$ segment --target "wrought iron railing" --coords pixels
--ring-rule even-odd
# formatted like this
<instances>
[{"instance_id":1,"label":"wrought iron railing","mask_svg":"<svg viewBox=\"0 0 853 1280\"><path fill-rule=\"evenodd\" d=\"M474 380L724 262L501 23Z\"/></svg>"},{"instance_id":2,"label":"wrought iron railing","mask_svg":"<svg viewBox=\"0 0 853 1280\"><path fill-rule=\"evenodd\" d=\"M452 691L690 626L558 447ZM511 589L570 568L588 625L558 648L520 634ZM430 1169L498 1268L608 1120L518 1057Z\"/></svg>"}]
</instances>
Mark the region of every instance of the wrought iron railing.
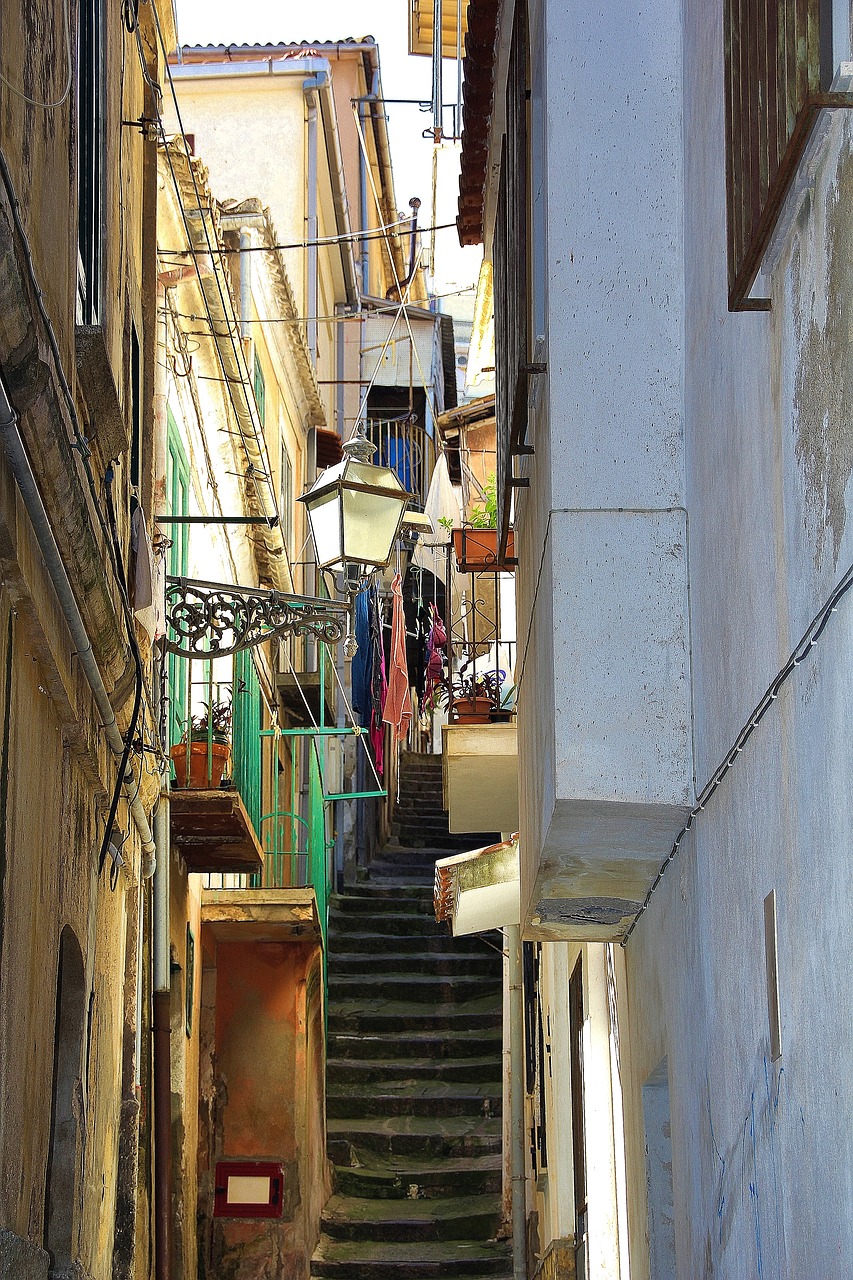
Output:
<instances>
[{"instance_id":1,"label":"wrought iron railing","mask_svg":"<svg viewBox=\"0 0 853 1280\"><path fill-rule=\"evenodd\" d=\"M412 494L417 506L424 507L435 463L435 442L416 418L410 416L396 419L369 419L367 423L367 435L378 450L374 460L378 464L391 468L407 491Z\"/></svg>"},{"instance_id":2,"label":"wrought iron railing","mask_svg":"<svg viewBox=\"0 0 853 1280\"><path fill-rule=\"evenodd\" d=\"M447 657L446 700L450 721L473 716L490 720L509 719L514 712L515 700L514 676L517 651L515 628L514 576L510 573L489 571L457 572L455 579L456 589L448 593L447 614ZM448 550L448 582L453 581L451 570L454 553L452 546ZM478 698L482 705L476 709L468 704Z\"/></svg>"}]
</instances>

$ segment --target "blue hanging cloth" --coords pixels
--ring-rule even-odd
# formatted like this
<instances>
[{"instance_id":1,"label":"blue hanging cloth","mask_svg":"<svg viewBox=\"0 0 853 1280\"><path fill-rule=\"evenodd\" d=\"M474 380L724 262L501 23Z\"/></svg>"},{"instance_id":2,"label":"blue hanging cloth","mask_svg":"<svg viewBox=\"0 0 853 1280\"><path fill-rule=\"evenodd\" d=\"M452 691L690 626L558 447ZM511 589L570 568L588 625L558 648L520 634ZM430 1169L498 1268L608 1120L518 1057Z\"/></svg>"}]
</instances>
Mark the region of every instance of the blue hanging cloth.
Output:
<instances>
[{"instance_id":1,"label":"blue hanging cloth","mask_svg":"<svg viewBox=\"0 0 853 1280\"><path fill-rule=\"evenodd\" d=\"M373 704L374 649L371 633L369 603L369 590L365 588L357 594L355 606L355 635L358 647L352 661L351 674L353 708L359 718L359 722L363 728L370 729Z\"/></svg>"}]
</instances>

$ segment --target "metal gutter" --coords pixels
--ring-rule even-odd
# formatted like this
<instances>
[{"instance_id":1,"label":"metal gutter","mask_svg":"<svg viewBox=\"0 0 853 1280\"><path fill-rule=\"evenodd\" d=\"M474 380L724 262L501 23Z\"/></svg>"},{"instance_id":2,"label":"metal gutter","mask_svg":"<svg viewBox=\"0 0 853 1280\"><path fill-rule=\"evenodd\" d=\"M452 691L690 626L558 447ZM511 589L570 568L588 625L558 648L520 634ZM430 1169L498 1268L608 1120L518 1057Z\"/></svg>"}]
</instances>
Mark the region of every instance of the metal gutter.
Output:
<instances>
[{"instance_id":1,"label":"metal gutter","mask_svg":"<svg viewBox=\"0 0 853 1280\"><path fill-rule=\"evenodd\" d=\"M124 751L125 745L80 612L20 434L18 415L10 403L4 381L0 375L0 439L26 508L49 576L71 636L75 652L90 688L103 723L104 732L111 749L119 759ZM142 875L147 878L153 874L155 862L155 844L150 825L138 793L139 783L133 766L129 765L123 782L125 797L140 838L143 855Z\"/></svg>"}]
</instances>

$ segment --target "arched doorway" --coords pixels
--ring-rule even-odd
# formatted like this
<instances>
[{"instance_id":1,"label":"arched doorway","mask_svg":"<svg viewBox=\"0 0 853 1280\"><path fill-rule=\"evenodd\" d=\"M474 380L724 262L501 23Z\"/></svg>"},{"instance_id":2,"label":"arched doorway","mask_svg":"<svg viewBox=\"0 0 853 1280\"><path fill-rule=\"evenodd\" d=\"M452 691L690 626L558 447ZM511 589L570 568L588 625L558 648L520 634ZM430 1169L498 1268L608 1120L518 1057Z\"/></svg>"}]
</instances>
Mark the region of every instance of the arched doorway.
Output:
<instances>
[{"instance_id":1,"label":"arched doorway","mask_svg":"<svg viewBox=\"0 0 853 1280\"><path fill-rule=\"evenodd\" d=\"M78 1159L78 1128L79 1108L75 1103L75 1094L79 1091L86 1002L82 951L73 930L66 925L60 936L56 1005L50 1139L46 1184L44 1243L50 1254L52 1270L58 1272L72 1263L75 1188Z\"/></svg>"}]
</instances>

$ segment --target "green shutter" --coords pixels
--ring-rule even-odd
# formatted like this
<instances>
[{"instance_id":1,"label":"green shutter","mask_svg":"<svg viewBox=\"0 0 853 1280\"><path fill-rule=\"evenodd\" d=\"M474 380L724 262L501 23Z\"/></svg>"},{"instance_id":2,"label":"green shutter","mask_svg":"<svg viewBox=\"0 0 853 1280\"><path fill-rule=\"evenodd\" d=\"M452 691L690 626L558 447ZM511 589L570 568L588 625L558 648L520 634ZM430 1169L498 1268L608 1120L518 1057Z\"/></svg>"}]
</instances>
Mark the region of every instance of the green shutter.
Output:
<instances>
[{"instance_id":1,"label":"green shutter","mask_svg":"<svg viewBox=\"0 0 853 1280\"><path fill-rule=\"evenodd\" d=\"M171 411L167 410L168 420L167 443L167 515L189 515L189 497L190 489L189 466L178 428ZM169 741L171 746L180 741L185 728L188 714L187 702L188 666L187 660L174 654L168 654L168 679ZM186 523L171 526L171 545L168 552L168 573L173 576L186 576L188 571L188 549L189 527Z\"/></svg>"}]
</instances>

